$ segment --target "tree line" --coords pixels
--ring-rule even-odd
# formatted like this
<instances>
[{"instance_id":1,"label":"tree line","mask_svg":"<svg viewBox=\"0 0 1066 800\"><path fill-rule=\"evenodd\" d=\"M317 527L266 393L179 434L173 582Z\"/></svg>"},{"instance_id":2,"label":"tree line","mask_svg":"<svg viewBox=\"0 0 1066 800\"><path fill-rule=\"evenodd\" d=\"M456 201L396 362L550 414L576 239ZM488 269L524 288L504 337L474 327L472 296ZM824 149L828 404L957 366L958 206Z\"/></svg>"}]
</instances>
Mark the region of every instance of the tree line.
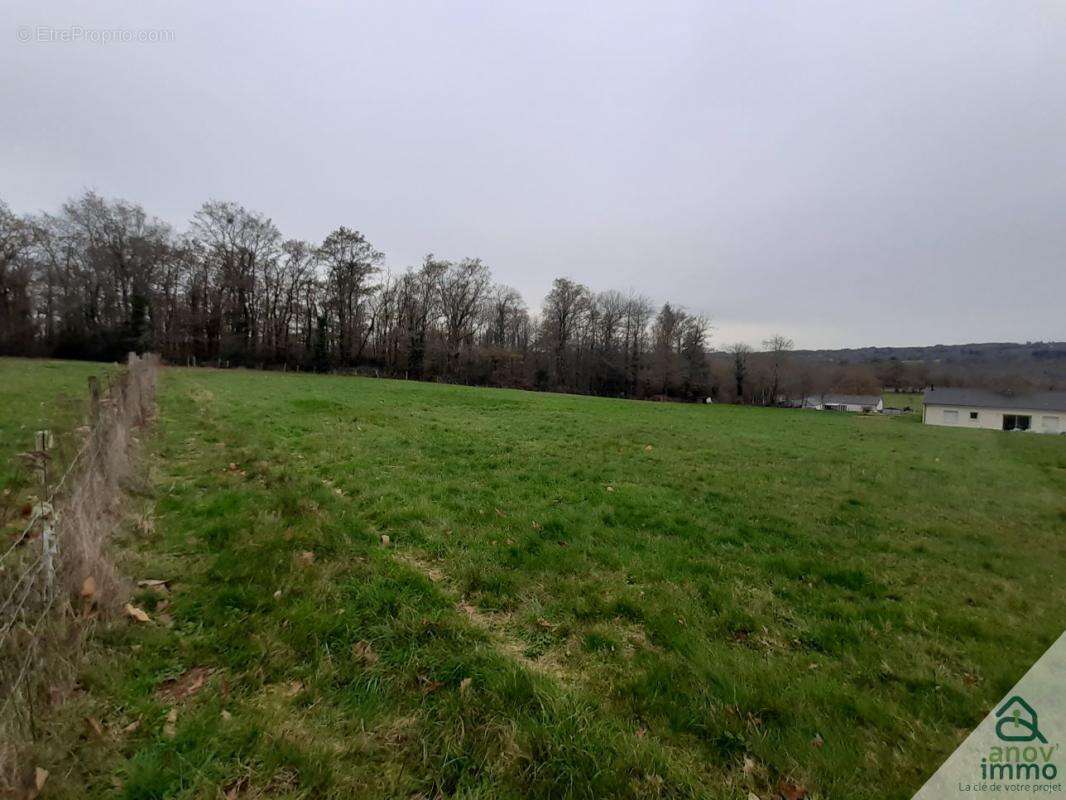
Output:
<instances>
[{"instance_id":1,"label":"tree line","mask_svg":"<svg viewBox=\"0 0 1066 800\"><path fill-rule=\"evenodd\" d=\"M477 258L449 260L430 254L421 263L397 272L386 268L384 255L359 231L342 225L318 243L284 237L270 218L231 202L206 202L180 233L135 203L103 197L90 191L65 203L56 214L17 215L0 199L0 354L103 360L119 360L128 352L158 351L168 362L318 371L356 371L390 377L628 397L780 404L825 391L876 392L893 381L865 364L821 364L795 356L791 339L778 335L763 341L761 352L739 342L712 350L710 319L674 303L655 304L641 294L595 290L567 277L557 278L540 308L530 309L517 290L494 281L490 269Z\"/></svg>"},{"instance_id":2,"label":"tree line","mask_svg":"<svg viewBox=\"0 0 1066 800\"><path fill-rule=\"evenodd\" d=\"M395 274L384 267L384 255L358 230L341 226L317 243L285 238L270 218L231 202L208 201L195 213L185 232L178 232L139 205L89 192L64 204L58 213L18 216L0 200L0 351L9 354L111 360L133 351L155 350L171 362L316 370L372 370L386 376L624 396L698 398L713 390L707 355L710 326L706 317L669 303L657 308L641 294L594 290L569 278L558 277L540 309L531 310L517 291L494 281L490 269L477 258L450 260L427 254L422 263Z\"/></svg>"}]
</instances>

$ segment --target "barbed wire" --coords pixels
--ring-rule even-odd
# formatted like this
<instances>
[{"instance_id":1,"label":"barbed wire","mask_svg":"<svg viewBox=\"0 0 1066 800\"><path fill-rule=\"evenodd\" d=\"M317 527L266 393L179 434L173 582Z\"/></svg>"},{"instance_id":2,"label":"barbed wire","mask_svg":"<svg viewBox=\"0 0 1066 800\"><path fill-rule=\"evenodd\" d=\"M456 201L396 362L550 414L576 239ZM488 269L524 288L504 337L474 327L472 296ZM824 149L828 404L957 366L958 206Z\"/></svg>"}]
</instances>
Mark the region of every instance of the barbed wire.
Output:
<instances>
[{"instance_id":1,"label":"barbed wire","mask_svg":"<svg viewBox=\"0 0 1066 800\"><path fill-rule=\"evenodd\" d=\"M41 554L23 571L15 585L10 592L0 608L0 616L3 616L15 595L27 577L37 577L33 574L33 570L38 568L42 564L44 559L43 554ZM19 602L20 605L16 608L16 613L24 601L29 589L34 585L31 579L27 584L27 592L24 592L23 597ZM4 635L0 632L0 640Z\"/></svg>"},{"instance_id":2,"label":"barbed wire","mask_svg":"<svg viewBox=\"0 0 1066 800\"><path fill-rule=\"evenodd\" d=\"M9 706L13 700L27 675L29 666L38 650L37 644L40 629L53 604L50 600L43 607L33 627L30 631L30 643L27 647L26 657L22 662L18 673L15 679L10 685L10 689L0 708L0 719L5 716Z\"/></svg>"},{"instance_id":3,"label":"barbed wire","mask_svg":"<svg viewBox=\"0 0 1066 800\"><path fill-rule=\"evenodd\" d=\"M4 560L27 538L36 523L42 515L40 506L36 506L33 510L31 517L22 531L0 557L0 565L2 565Z\"/></svg>"},{"instance_id":4,"label":"barbed wire","mask_svg":"<svg viewBox=\"0 0 1066 800\"><path fill-rule=\"evenodd\" d=\"M100 399L93 386L94 412L88 435L55 483L50 486L45 484L44 499L37 502L24 526L0 555L0 576L13 584L0 605L0 688L6 695L0 707L0 728L14 720L6 716L11 705L22 693L34 659L41 651L40 633L47 617L63 594L55 590L56 559L65 549L55 538L62 530L57 502L66 502L65 496L74 475L84 475L94 470L107 470L105 448L117 443L118 427L124 418L141 419L145 415L144 402L154 396L152 383L157 362L154 357L139 359L131 357L130 366L115 383L109 380L107 397ZM15 552L33 535L36 528L43 532L41 547L35 557L14 561ZM28 633L24 658L21 643L16 646L17 636ZM69 502L79 503L76 487ZM36 612L36 620L30 627L27 620ZM13 680L9 679L16 664L20 664ZM47 442L40 460L47 459Z\"/></svg>"},{"instance_id":5,"label":"barbed wire","mask_svg":"<svg viewBox=\"0 0 1066 800\"><path fill-rule=\"evenodd\" d=\"M53 504L65 485L67 481L84 456L94 444L95 430L93 430L72 459L57 483L51 490L46 500L41 503L35 504L32 514L20 534L15 537L10 545L0 556L0 566L27 538L37 522L45 515L42 510L42 504Z\"/></svg>"},{"instance_id":6,"label":"barbed wire","mask_svg":"<svg viewBox=\"0 0 1066 800\"><path fill-rule=\"evenodd\" d=\"M68 465L62 476L50 493L46 502L51 504L59 494L68 479L83 456L89 449L93 443L93 438L96 431L92 431L88 438Z\"/></svg>"}]
</instances>

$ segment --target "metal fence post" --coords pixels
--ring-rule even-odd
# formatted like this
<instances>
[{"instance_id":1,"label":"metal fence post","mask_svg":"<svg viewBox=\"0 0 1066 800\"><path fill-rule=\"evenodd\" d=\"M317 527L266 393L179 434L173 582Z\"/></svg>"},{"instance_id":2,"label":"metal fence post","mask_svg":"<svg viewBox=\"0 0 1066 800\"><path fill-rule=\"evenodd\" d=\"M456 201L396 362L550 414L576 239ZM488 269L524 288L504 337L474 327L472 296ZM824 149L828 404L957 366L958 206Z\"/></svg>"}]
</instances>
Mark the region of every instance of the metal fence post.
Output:
<instances>
[{"instance_id":1,"label":"metal fence post","mask_svg":"<svg viewBox=\"0 0 1066 800\"><path fill-rule=\"evenodd\" d=\"M49 600L54 596L55 586L55 563L58 552L58 541L55 529L55 513L52 503L44 501L41 505L42 537L42 561L47 596Z\"/></svg>"},{"instance_id":2,"label":"metal fence post","mask_svg":"<svg viewBox=\"0 0 1066 800\"><path fill-rule=\"evenodd\" d=\"M46 429L36 432L36 449L38 453L41 488L41 500L40 505L42 528L42 562L46 591L49 598L53 597L55 578L55 558L57 547L54 512L49 493L49 478L48 463L50 459L50 451L54 444L54 439L51 431Z\"/></svg>"}]
</instances>

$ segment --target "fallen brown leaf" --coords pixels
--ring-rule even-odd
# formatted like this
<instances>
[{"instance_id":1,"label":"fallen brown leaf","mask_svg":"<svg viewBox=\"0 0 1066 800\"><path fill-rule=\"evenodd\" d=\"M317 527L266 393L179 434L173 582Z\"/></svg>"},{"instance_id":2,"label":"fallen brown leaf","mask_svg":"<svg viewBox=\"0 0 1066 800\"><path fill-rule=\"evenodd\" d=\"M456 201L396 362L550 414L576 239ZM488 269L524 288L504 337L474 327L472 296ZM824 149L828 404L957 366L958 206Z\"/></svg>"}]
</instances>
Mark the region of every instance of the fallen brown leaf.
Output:
<instances>
[{"instance_id":1,"label":"fallen brown leaf","mask_svg":"<svg viewBox=\"0 0 1066 800\"><path fill-rule=\"evenodd\" d=\"M418 681L421 685L421 692L424 694L429 694L438 690L444 686L444 683L440 681L431 679L427 676L423 675L418 675Z\"/></svg>"},{"instance_id":2,"label":"fallen brown leaf","mask_svg":"<svg viewBox=\"0 0 1066 800\"><path fill-rule=\"evenodd\" d=\"M228 784L224 789L224 793L225 800L235 800L248 788L250 781L248 776L244 775Z\"/></svg>"},{"instance_id":3,"label":"fallen brown leaf","mask_svg":"<svg viewBox=\"0 0 1066 800\"><path fill-rule=\"evenodd\" d=\"M817 732L812 739L810 743L812 747L820 749L824 746L824 740L822 736Z\"/></svg>"},{"instance_id":4,"label":"fallen brown leaf","mask_svg":"<svg viewBox=\"0 0 1066 800\"><path fill-rule=\"evenodd\" d=\"M379 661L379 656L374 650L370 642L362 640L352 645L352 649L353 657L359 662L367 666L371 666Z\"/></svg>"},{"instance_id":5,"label":"fallen brown leaf","mask_svg":"<svg viewBox=\"0 0 1066 800\"><path fill-rule=\"evenodd\" d=\"M88 599L95 597L97 590L96 582L94 576L90 575L84 579L81 590L81 597Z\"/></svg>"},{"instance_id":6,"label":"fallen brown leaf","mask_svg":"<svg viewBox=\"0 0 1066 800\"><path fill-rule=\"evenodd\" d=\"M146 623L150 621L149 615L143 610L127 603L125 606L125 611L128 616L139 622Z\"/></svg>"},{"instance_id":7,"label":"fallen brown leaf","mask_svg":"<svg viewBox=\"0 0 1066 800\"><path fill-rule=\"evenodd\" d=\"M163 735L168 738L174 738L176 735L177 708L173 706L167 714L163 728Z\"/></svg>"},{"instance_id":8,"label":"fallen brown leaf","mask_svg":"<svg viewBox=\"0 0 1066 800\"><path fill-rule=\"evenodd\" d=\"M781 800L804 800L808 797L808 793L805 788L786 779L783 779L779 782L777 791Z\"/></svg>"},{"instance_id":9,"label":"fallen brown leaf","mask_svg":"<svg viewBox=\"0 0 1066 800\"><path fill-rule=\"evenodd\" d=\"M100 722L92 717L86 717L85 720L86 726L99 738L105 738L105 732Z\"/></svg>"},{"instance_id":10,"label":"fallen brown leaf","mask_svg":"<svg viewBox=\"0 0 1066 800\"><path fill-rule=\"evenodd\" d=\"M315 553L312 551L304 551L299 554L299 559L303 564L310 565L314 563L315 559Z\"/></svg>"},{"instance_id":11,"label":"fallen brown leaf","mask_svg":"<svg viewBox=\"0 0 1066 800\"><path fill-rule=\"evenodd\" d=\"M461 693L465 693L470 687L472 683L472 678L466 677L461 680L459 687Z\"/></svg>"},{"instance_id":12,"label":"fallen brown leaf","mask_svg":"<svg viewBox=\"0 0 1066 800\"><path fill-rule=\"evenodd\" d=\"M211 670L205 667L194 667L186 671L176 678L172 678L163 682L158 692L160 696L176 701L182 701L198 692L204 685L207 678L211 674Z\"/></svg>"}]
</instances>

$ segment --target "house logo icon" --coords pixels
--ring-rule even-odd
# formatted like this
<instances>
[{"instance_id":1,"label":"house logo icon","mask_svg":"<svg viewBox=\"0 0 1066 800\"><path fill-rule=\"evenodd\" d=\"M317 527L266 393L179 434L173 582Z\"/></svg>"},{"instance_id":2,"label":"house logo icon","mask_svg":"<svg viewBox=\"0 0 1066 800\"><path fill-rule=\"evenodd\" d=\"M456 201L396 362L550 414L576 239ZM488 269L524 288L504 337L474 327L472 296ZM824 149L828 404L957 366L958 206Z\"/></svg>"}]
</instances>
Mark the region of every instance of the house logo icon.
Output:
<instances>
[{"instance_id":1,"label":"house logo icon","mask_svg":"<svg viewBox=\"0 0 1066 800\"><path fill-rule=\"evenodd\" d=\"M997 721L995 730L998 738L1003 741L1012 742L1028 742L1037 740L1046 744L1047 740L1039 730L1037 713L1034 708L1018 695L1014 695L1007 700L1003 704L996 712Z\"/></svg>"}]
</instances>

